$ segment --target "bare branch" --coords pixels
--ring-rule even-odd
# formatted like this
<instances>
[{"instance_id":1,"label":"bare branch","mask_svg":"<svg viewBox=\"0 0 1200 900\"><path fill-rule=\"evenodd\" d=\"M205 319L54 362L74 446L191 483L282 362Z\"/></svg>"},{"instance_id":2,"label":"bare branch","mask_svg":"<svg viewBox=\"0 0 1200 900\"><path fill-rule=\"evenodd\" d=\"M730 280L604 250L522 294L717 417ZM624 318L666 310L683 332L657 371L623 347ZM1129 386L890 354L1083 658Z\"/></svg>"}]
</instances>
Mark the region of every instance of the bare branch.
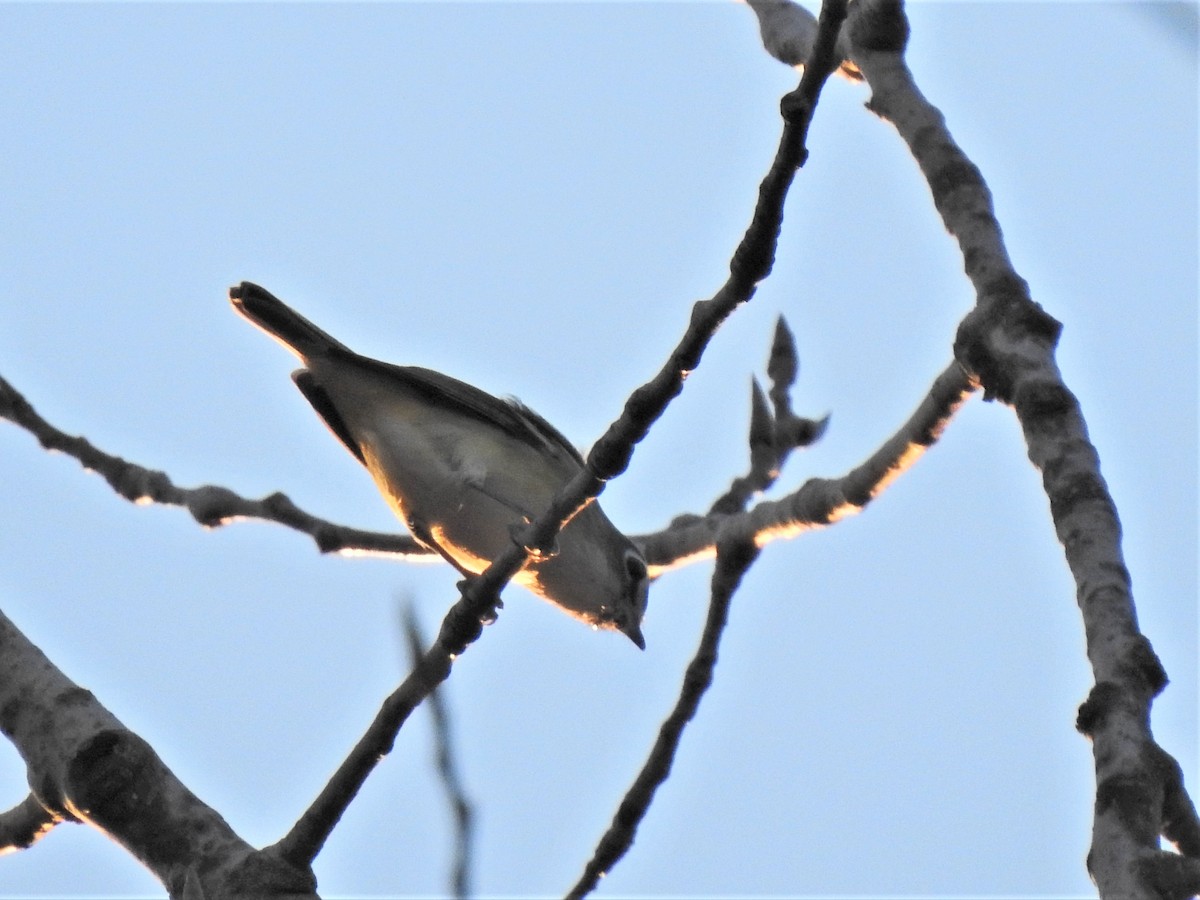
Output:
<instances>
[{"instance_id":1,"label":"bare branch","mask_svg":"<svg viewBox=\"0 0 1200 900\"><path fill-rule=\"evenodd\" d=\"M655 395L656 406L644 413L646 422L614 456L621 460L614 473L622 471L634 444L681 389L683 377L694 367L717 325L754 294L755 285L770 273L782 219L783 200L796 170L808 155L803 141L823 85L833 68L835 40L846 15L846 0L824 0L816 37L799 88L784 97L781 106L786 125L777 156L761 187L752 221L731 262L731 280L710 300L699 303L693 311L692 323L672 358L682 363L676 367L666 366L652 383L638 390L627 404L625 414L593 448L588 467L607 441L617 442L623 420L633 418L630 407L643 408L649 404L649 397L635 407L641 393ZM632 844L638 823L645 816L658 786L666 779L685 724L693 717L712 676L732 594L758 554L753 532L741 518L726 518L717 538L717 557L707 621L697 653L689 665L677 704L660 730L659 737L647 761L569 897L581 897L589 893ZM772 356L778 378L794 378L795 366L780 365Z\"/></svg>"},{"instance_id":2,"label":"bare branch","mask_svg":"<svg viewBox=\"0 0 1200 900\"><path fill-rule=\"evenodd\" d=\"M1159 833L1194 855L1200 851L1200 826L1177 763L1155 744L1148 725L1151 700L1166 685L1166 676L1147 639L1138 631L1128 572L1121 553L1119 520L1076 400L1063 381L1053 355L1061 326L1031 299L1028 286L1011 265L984 178L950 136L942 114L921 96L903 59L909 28L899 0L858 0L848 24L849 54L873 90L869 108L894 125L920 166L946 228L960 243L967 274L976 289L977 305L959 326L955 347L957 361L984 387L985 399L999 399L1014 408L1023 429L1031 461L1041 470L1055 526L1077 585L1077 598L1083 615L1096 685L1080 711L1078 728L1093 739L1097 784L1093 842L1087 865L1103 896L1159 897L1163 872L1172 872L1170 895L1181 885L1195 885L1195 868L1157 850ZM755 1L767 50L788 62L784 48L805 40L810 27L792 3Z\"/></svg>"},{"instance_id":3,"label":"bare branch","mask_svg":"<svg viewBox=\"0 0 1200 900\"><path fill-rule=\"evenodd\" d=\"M368 728L318 795L285 836L267 851L297 867L308 866L314 860L343 814L377 764L391 752L397 734L411 713L435 687L448 677L454 657L447 651L440 639L422 656L404 682L386 699Z\"/></svg>"},{"instance_id":4,"label":"bare branch","mask_svg":"<svg viewBox=\"0 0 1200 900\"><path fill-rule=\"evenodd\" d=\"M658 737L645 763L621 803L612 823L598 844L580 879L567 894L568 899L585 897L625 854L633 843L638 826L647 813L656 791L667 779L685 727L694 716L704 694L712 682L720 640L724 630L732 597L744 574L760 553L743 519L725 519L717 546L717 560L711 583L710 602L705 626L696 652L687 668L676 704L660 728Z\"/></svg>"},{"instance_id":5,"label":"bare branch","mask_svg":"<svg viewBox=\"0 0 1200 900\"><path fill-rule=\"evenodd\" d=\"M29 848L65 819L62 815L46 809L32 792L22 802L0 814L0 855Z\"/></svg>"},{"instance_id":6,"label":"bare branch","mask_svg":"<svg viewBox=\"0 0 1200 900\"><path fill-rule=\"evenodd\" d=\"M697 304L685 335L657 377L633 393L620 418L593 447L584 470L564 488L546 513L482 574L463 583L462 598L446 615L437 639L401 686L386 701L358 744L288 834L259 857L306 870L377 762L390 751L400 727L420 701L448 675L453 661L478 635L497 604L499 588L535 553L552 546L554 535L576 512L599 494L605 482L623 471L635 445L681 389L684 376L698 365L700 356L719 324L739 305L752 297L756 283L769 275L787 190L805 155L804 140L818 94L832 64L832 39L818 45L798 89L783 99L785 126L776 158L762 186L750 226L732 261L730 281L711 299ZM211 527L242 515L257 515L297 527L294 505L280 502L253 504L222 488L178 489L165 474L150 471L96 450L86 439L69 437L46 423L7 382L0 382L0 413L35 434L44 447L69 453L87 468L97 471L123 496L134 501L170 503L188 508L201 524ZM845 16L844 1L830 3L838 21ZM397 552L416 550L415 544L400 543ZM345 545L319 537L318 546ZM314 536L326 534L319 525Z\"/></svg>"},{"instance_id":7,"label":"bare branch","mask_svg":"<svg viewBox=\"0 0 1200 900\"><path fill-rule=\"evenodd\" d=\"M752 220L730 263L730 277L712 298L696 303L685 334L655 378L633 391L621 415L591 448L584 468L562 488L548 509L478 576L466 579L462 597L445 619L437 642L452 659L479 635L482 623L494 619L499 591L533 554L550 552L556 533L581 509L600 495L606 482L620 475L627 466L634 448L682 388L685 376L697 367L704 350L721 323L739 306L753 296L757 284L770 274L782 220L784 200L796 172L807 156L804 140L822 87L836 63L834 51L836 36L846 13L846 0L827 0L822 12L822 29L798 88L785 96L780 104L785 124L776 156L761 185Z\"/></svg>"},{"instance_id":8,"label":"bare branch","mask_svg":"<svg viewBox=\"0 0 1200 900\"><path fill-rule=\"evenodd\" d=\"M311 515L298 507L285 495L277 492L258 500L244 498L224 487L209 485L193 488L182 488L175 485L167 474L146 468L100 450L83 437L68 435L47 422L9 382L0 377L0 416L27 430L48 450L61 452L75 459L86 469L102 476L120 496L138 505L155 503L183 507L205 528L216 528L237 520L254 519L276 522L309 535L322 553L437 559L435 555L407 535L388 534L348 528Z\"/></svg>"},{"instance_id":9,"label":"bare branch","mask_svg":"<svg viewBox=\"0 0 1200 900\"><path fill-rule=\"evenodd\" d=\"M873 90L869 108L893 124L919 164L947 230L959 241L967 273L976 291L976 305L960 325L955 345L956 358L982 385L986 395L1013 407L1023 430L1030 460L1041 471L1054 525L1076 583L1095 684L1079 715L1079 728L1093 740L1097 785L1093 838L1087 865L1103 896L1159 897L1140 863L1159 859L1158 839L1166 820L1179 824L1182 804L1176 795L1171 816L1164 813L1165 783L1175 783L1182 794L1182 778L1171 778L1149 728L1150 704L1168 680L1149 642L1138 630L1128 571L1121 553L1119 520L1076 398L1065 385L1054 356L1061 325L1031 300L1028 286L1011 265L983 176L949 134L942 114L920 94L903 58L909 28L898 0L859 1L848 24L852 56Z\"/></svg>"},{"instance_id":10,"label":"bare branch","mask_svg":"<svg viewBox=\"0 0 1200 900\"><path fill-rule=\"evenodd\" d=\"M808 66L798 88L783 99L785 126L775 160L761 186L752 221L730 264L731 278L711 299L695 303L688 329L664 366L652 380L633 392L620 417L592 447L583 469L561 489L549 508L479 575L460 581L461 598L445 615L437 638L404 682L386 699L371 725L309 808L272 850L299 867L312 861L374 767L393 748L396 735L414 708L449 675L454 660L481 635L483 625L495 619L499 591L534 553L547 552L562 526L599 495L605 483L625 470L636 443L642 439L672 399L680 393L685 376L697 366L704 349L723 320L753 295L756 284L770 273L787 190L806 153L804 141L819 92L832 67L832 43L845 13L845 0L830 0L824 41L818 41L813 64Z\"/></svg>"},{"instance_id":11,"label":"bare branch","mask_svg":"<svg viewBox=\"0 0 1200 900\"><path fill-rule=\"evenodd\" d=\"M437 768L453 814L456 834L455 845L456 849L451 882L454 896L462 899L471 895L470 885L473 854L473 810L458 770L448 713L439 687L434 689L429 696L429 709L433 721ZM420 660L425 641L413 605L407 602L403 607L402 624L410 656L414 665Z\"/></svg>"},{"instance_id":12,"label":"bare branch","mask_svg":"<svg viewBox=\"0 0 1200 900\"><path fill-rule=\"evenodd\" d=\"M1185 790L1182 768L1174 758L1164 752L1160 756L1159 764L1163 772L1164 790L1162 835L1178 848L1180 853L1200 860L1200 820L1195 806Z\"/></svg>"},{"instance_id":13,"label":"bare branch","mask_svg":"<svg viewBox=\"0 0 1200 900\"><path fill-rule=\"evenodd\" d=\"M782 315L778 320L767 371L772 383L770 395L774 413L756 379L752 380L751 419L748 437L751 463L749 472L733 481L727 492L716 500L709 509L708 515L729 515L743 511L753 496L769 488L777 479L783 466L793 450L813 443L821 437L827 428L829 416L816 420L796 416L791 410L790 391L799 370L794 338Z\"/></svg>"},{"instance_id":14,"label":"bare branch","mask_svg":"<svg viewBox=\"0 0 1200 900\"><path fill-rule=\"evenodd\" d=\"M144 864L175 897L183 894L189 868L203 872L202 881L208 896L232 896L239 893L258 896L314 897L315 882L310 869L286 866L269 854L260 853L236 835L222 817L192 794L172 773L145 740L129 730L88 692L74 684L4 616L0 613L0 707L3 711L3 730L26 760L38 805L57 818L86 822L111 836Z\"/></svg>"},{"instance_id":15,"label":"bare branch","mask_svg":"<svg viewBox=\"0 0 1200 900\"><path fill-rule=\"evenodd\" d=\"M936 443L949 421L977 386L957 362L951 363L935 380L928 393L911 417L863 463L837 479L810 479L795 492L778 500L763 501L743 515L754 527L757 546L830 524L862 510ZM654 573L659 573L714 554L722 516L678 517L665 531L635 537Z\"/></svg>"},{"instance_id":16,"label":"bare branch","mask_svg":"<svg viewBox=\"0 0 1200 900\"><path fill-rule=\"evenodd\" d=\"M1146 860L1138 867L1140 876L1157 892L1157 896L1174 900L1186 900L1200 895L1200 860L1168 853L1160 853Z\"/></svg>"}]
</instances>

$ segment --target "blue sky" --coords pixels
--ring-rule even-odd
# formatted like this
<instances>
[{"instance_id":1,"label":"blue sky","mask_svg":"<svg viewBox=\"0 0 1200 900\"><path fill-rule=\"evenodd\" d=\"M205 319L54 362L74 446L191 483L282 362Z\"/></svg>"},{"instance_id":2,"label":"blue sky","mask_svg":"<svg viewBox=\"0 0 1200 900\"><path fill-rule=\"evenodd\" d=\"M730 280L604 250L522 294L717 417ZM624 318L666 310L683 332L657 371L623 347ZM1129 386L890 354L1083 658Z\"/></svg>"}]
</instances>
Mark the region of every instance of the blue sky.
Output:
<instances>
[{"instance_id":1,"label":"blue sky","mask_svg":"<svg viewBox=\"0 0 1200 900\"><path fill-rule=\"evenodd\" d=\"M719 287L779 135L778 100L797 76L762 52L751 11L737 3L351 5L0 5L0 372L57 426L187 484L216 483L253 497L281 489L309 511L362 528L398 528L364 472L327 433L287 378L294 360L232 313L227 286L256 279L363 354L432 367L531 405L586 448L665 358L695 302ZM599 895L1086 896L1092 781L1091 749L1072 724L1091 683L1074 591L1012 412L974 398L935 449L861 516L766 550L735 600L716 679L631 852L603 884ZM1194 18L1167 4L915 4L909 58L917 80L990 184L1014 263L1046 310L1064 322L1059 364L1080 401L1121 516L1140 621L1173 679L1152 713L1155 735L1197 786L1197 110ZM270 524L242 523L205 533L180 509L129 506L97 478L8 425L0 428L0 606L68 674L155 746L176 774L254 844L272 843L311 799L405 669L395 607L410 597L430 629L453 599L456 575L445 566L320 557L307 539ZM773 496L857 465L906 418L949 359L955 327L974 299L913 162L891 128L864 109L867 88L838 80L827 87L789 204L775 274L720 332L681 396L604 497L607 513L628 533L656 531L678 513L702 511L744 467L749 375L762 373L775 317L787 316L802 354L797 411L833 417L822 444L792 458ZM652 588L644 654L616 635L596 634L514 587L501 618L457 664L447 693L480 826L475 888L485 895L559 894L574 882L667 712L702 624L709 564L666 575ZM427 717L416 715L316 863L325 896L426 895L444 890L450 855L449 815L432 772ZM0 896L157 894L156 882L114 844L88 828L61 826L30 851L0 860ZM24 796L24 766L3 744L0 777L7 805Z\"/></svg>"}]
</instances>

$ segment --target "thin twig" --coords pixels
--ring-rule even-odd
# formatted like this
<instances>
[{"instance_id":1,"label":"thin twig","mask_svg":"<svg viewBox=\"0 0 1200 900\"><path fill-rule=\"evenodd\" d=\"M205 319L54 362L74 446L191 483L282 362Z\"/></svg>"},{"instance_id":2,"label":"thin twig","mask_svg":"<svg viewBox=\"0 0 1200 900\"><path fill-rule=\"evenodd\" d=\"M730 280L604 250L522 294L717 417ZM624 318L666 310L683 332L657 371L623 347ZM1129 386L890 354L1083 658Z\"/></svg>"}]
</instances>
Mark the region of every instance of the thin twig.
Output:
<instances>
[{"instance_id":1,"label":"thin twig","mask_svg":"<svg viewBox=\"0 0 1200 900\"><path fill-rule=\"evenodd\" d=\"M441 687L433 689L427 701L433 723L436 765L452 812L455 825L455 853L451 881L453 895L458 898L469 897L473 854L473 809L457 767L455 750L448 712L443 697L443 691ZM420 659L425 643L413 604L407 602L403 605L402 624L410 657L414 665Z\"/></svg>"},{"instance_id":2,"label":"thin twig","mask_svg":"<svg viewBox=\"0 0 1200 900\"><path fill-rule=\"evenodd\" d=\"M794 492L780 499L762 501L741 516L753 523L758 546L808 530L823 527L862 510L935 444L955 413L979 385L965 373L960 363L951 362L937 377L914 413L867 460L838 478L812 478ZM634 536L653 572L659 573L714 554L718 531L724 520L719 516L682 516L661 532Z\"/></svg>"},{"instance_id":3,"label":"thin twig","mask_svg":"<svg viewBox=\"0 0 1200 900\"><path fill-rule=\"evenodd\" d=\"M751 499L774 484L792 451L812 444L824 434L829 421L829 415L817 420L796 416L791 408L790 389L794 384L799 368L794 338L784 319L781 315L777 322L768 368L768 376L771 380L770 406L757 380L752 380L751 417L749 432L750 468L746 475L735 478L727 491L712 504L707 515L728 515L743 511Z\"/></svg>"},{"instance_id":4,"label":"thin twig","mask_svg":"<svg viewBox=\"0 0 1200 900\"><path fill-rule=\"evenodd\" d=\"M696 652L687 668L676 704L660 728L658 737L644 765L620 804L611 824L599 843L579 880L567 894L567 898L581 898L588 894L624 855L633 843L638 826L647 813L656 791L667 779L685 727L694 716L705 692L711 684L731 600L743 576L759 553L749 528L736 525L737 520L727 518L717 549L717 560L711 583L710 602L705 626Z\"/></svg>"},{"instance_id":5,"label":"thin twig","mask_svg":"<svg viewBox=\"0 0 1200 900\"><path fill-rule=\"evenodd\" d=\"M58 824L64 820L63 816L49 810L31 793L21 802L8 810L0 813L0 855L17 850L26 850L47 834Z\"/></svg>"},{"instance_id":6,"label":"thin twig","mask_svg":"<svg viewBox=\"0 0 1200 900\"><path fill-rule=\"evenodd\" d=\"M96 472L122 497L138 505L157 504L184 507L199 524L207 528L221 527L237 520L256 519L275 522L309 535L322 553L437 559L432 553L407 535L380 533L345 527L314 516L297 507L286 495L276 492L258 500L245 498L224 487L211 485L185 489L175 485L167 474L143 467L97 448L84 437L68 435L46 421L10 383L0 376L0 418L6 418L32 434L45 449L61 452L75 459L87 470Z\"/></svg>"},{"instance_id":7,"label":"thin twig","mask_svg":"<svg viewBox=\"0 0 1200 900\"><path fill-rule=\"evenodd\" d=\"M643 768L623 800L612 823L578 881L567 896L575 899L589 894L631 846L638 826L647 812L658 787L667 779L686 724L692 719L712 677L732 595L759 552L754 534L745 518L725 517L717 539L717 563L713 575L708 616L697 652L688 667L677 703L660 729L659 736ZM781 107L786 123L777 158L762 186L752 222L731 261L731 279L709 303L718 311L723 308L718 299L728 292L731 298L744 295L721 314L721 319L753 295L755 285L770 273L782 219L782 202L796 170L806 159L805 136L822 87L835 65L834 47L846 12L846 0L824 0L818 26L818 32L799 87L784 98ZM797 371L793 341L791 365L776 358L779 353L787 357L787 347L772 354L773 379L791 384ZM791 412L785 399L779 407ZM693 314L693 325L704 316ZM703 348L698 345L695 360ZM759 436L752 431L752 443Z\"/></svg>"},{"instance_id":8,"label":"thin twig","mask_svg":"<svg viewBox=\"0 0 1200 900\"><path fill-rule=\"evenodd\" d=\"M311 864L370 773L391 750L398 732L411 713L449 673L453 657L436 641L398 688L385 700L377 714L355 746L309 806L285 836L268 850L293 865Z\"/></svg>"}]
</instances>

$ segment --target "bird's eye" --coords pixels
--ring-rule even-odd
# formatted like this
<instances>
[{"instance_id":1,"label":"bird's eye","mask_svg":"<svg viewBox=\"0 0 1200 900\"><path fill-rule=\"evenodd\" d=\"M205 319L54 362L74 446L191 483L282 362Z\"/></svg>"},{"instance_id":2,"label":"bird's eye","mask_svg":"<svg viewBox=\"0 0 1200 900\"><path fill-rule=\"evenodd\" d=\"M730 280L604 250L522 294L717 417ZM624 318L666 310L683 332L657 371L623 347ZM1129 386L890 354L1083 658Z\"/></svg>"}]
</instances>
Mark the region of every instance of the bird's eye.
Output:
<instances>
[{"instance_id":1,"label":"bird's eye","mask_svg":"<svg viewBox=\"0 0 1200 900\"><path fill-rule=\"evenodd\" d=\"M640 581L646 578L648 573L646 564L642 557L632 550L626 554L625 560L627 571L631 577L635 582Z\"/></svg>"}]
</instances>

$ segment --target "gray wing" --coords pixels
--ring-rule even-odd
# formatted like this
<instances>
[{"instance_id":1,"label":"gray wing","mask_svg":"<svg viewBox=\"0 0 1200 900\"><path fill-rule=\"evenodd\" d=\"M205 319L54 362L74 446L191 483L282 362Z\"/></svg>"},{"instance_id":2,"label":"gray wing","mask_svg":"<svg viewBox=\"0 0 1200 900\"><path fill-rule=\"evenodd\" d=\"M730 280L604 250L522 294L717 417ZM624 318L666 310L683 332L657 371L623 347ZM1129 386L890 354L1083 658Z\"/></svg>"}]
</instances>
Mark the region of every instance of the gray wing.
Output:
<instances>
[{"instance_id":1,"label":"gray wing","mask_svg":"<svg viewBox=\"0 0 1200 900\"><path fill-rule=\"evenodd\" d=\"M579 452L563 434L541 416L516 400L497 398L471 385L435 371L419 367L397 366L380 362L356 355L356 361L403 383L405 387L421 396L429 403L446 407L449 411L468 414L503 431L507 434L539 451L582 467L585 462Z\"/></svg>"},{"instance_id":2,"label":"gray wing","mask_svg":"<svg viewBox=\"0 0 1200 900\"><path fill-rule=\"evenodd\" d=\"M338 348L327 351L324 356L355 367L377 378L394 383L398 390L416 396L431 407L442 407L450 416L468 416L499 430L513 439L529 447L545 460L555 462L566 478L583 467L584 461L579 452L562 433L534 411L515 400L497 398L473 386L432 370L387 364ZM305 397L339 440L360 462L364 462L363 451L339 412L336 404L310 370L299 370L291 376Z\"/></svg>"},{"instance_id":3,"label":"gray wing","mask_svg":"<svg viewBox=\"0 0 1200 900\"><path fill-rule=\"evenodd\" d=\"M577 449L556 429L538 414L516 401L497 398L477 388L435 371L417 367L397 366L359 355L306 319L261 287L248 281L230 290L230 298L238 312L289 348L310 365L316 359L325 359L356 367L377 377L393 381L399 389L418 396L432 406L441 406L449 412L468 415L499 429L511 437L562 463L565 470L583 466L583 460ZM318 413L352 454L363 461L362 451L319 378L302 370L293 374L294 381Z\"/></svg>"}]
</instances>

